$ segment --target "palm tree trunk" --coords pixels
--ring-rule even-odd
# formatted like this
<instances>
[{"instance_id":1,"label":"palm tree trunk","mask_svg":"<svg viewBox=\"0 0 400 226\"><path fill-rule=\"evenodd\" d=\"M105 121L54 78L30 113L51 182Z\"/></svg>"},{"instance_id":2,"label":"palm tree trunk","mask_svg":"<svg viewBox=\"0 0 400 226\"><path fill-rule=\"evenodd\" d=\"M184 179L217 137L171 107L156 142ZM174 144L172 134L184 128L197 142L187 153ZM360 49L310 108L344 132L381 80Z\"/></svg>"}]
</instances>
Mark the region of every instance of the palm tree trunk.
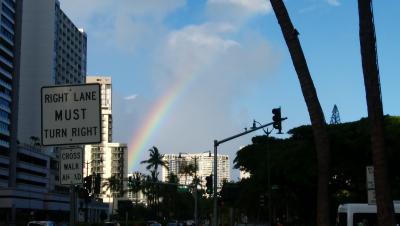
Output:
<instances>
[{"instance_id":1,"label":"palm tree trunk","mask_svg":"<svg viewBox=\"0 0 400 226\"><path fill-rule=\"evenodd\" d=\"M313 130L314 140L317 152L318 180L317 203L317 226L330 226L329 209L329 193L328 189L329 175L330 151L330 143L324 116L307 64L305 57L298 38L298 34L291 21L285 6L282 0L270 0L271 4L281 28L282 32L290 53L300 84L302 91L308 110Z\"/></svg>"},{"instance_id":2,"label":"palm tree trunk","mask_svg":"<svg viewBox=\"0 0 400 226\"><path fill-rule=\"evenodd\" d=\"M360 43L365 87L371 136L372 157L373 161L374 169L375 186L378 218L378 225L383 226L391 226L395 225L393 201L391 193L391 189L388 178L386 154L385 151L383 110L381 98L380 82L378 64L376 49L376 43L374 23L373 19L372 2L371 0L358 0L358 5L359 9Z\"/></svg>"}]
</instances>

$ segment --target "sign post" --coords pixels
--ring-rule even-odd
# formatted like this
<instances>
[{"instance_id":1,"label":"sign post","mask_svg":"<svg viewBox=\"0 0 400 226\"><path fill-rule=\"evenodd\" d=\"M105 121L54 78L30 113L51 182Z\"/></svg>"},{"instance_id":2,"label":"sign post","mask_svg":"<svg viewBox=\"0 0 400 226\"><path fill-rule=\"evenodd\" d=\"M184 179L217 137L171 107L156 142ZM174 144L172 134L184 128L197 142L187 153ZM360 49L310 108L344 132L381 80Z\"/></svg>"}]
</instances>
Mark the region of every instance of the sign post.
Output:
<instances>
[{"instance_id":1,"label":"sign post","mask_svg":"<svg viewBox=\"0 0 400 226\"><path fill-rule=\"evenodd\" d=\"M64 149L60 150L60 184L65 185L73 185L82 184L83 180L83 152L82 148L67 148L69 149Z\"/></svg>"},{"instance_id":2,"label":"sign post","mask_svg":"<svg viewBox=\"0 0 400 226\"><path fill-rule=\"evenodd\" d=\"M86 84L84 85L60 86L42 87L41 94L42 120L41 140L43 146L71 145L101 143L101 101L100 84Z\"/></svg>"},{"instance_id":3,"label":"sign post","mask_svg":"<svg viewBox=\"0 0 400 226\"><path fill-rule=\"evenodd\" d=\"M76 193L76 189L75 185L82 184L83 180L83 149L78 147L71 147L73 148L60 149L60 174L59 176L60 184L65 185L70 185L70 225L75 225L76 219L76 204L77 206L76 199L77 201Z\"/></svg>"},{"instance_id":4,"label":"sign post","mask_svg":"<svg viewBox=\"0 0 400 226\"><path fill-rule=\"evenodd\" d=\"M101 99L100 84L84 84L80 85L58 86L41 87L41 113L42 118L41 129L41 142L43 146L61 146L66 145L70 146L77 145L101 143ZM60 149L60 184L65 185L70 185L70 226L75 225L76 219L76 185L82 184L83 180L83 168L84 154L82 148L75 147Z\"/></svg>"}]
</instances>

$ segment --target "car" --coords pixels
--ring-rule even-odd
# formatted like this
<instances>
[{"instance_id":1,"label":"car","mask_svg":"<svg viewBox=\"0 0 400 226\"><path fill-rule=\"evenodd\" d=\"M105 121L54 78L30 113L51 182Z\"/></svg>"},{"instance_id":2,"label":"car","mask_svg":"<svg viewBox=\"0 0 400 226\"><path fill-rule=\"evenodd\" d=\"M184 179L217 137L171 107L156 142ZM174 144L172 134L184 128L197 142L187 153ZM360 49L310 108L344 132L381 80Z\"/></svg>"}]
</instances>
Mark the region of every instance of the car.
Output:
<instances>
[{"instance_id":1,"label":"car","mask_svg":"<svg viewBox=\"0 0 400 226\"><path fill-rule=\"evenodd\" d=\"M150 226L161 226L161 224L156 221L147 221L147 224L145 225Z\"/></svg>"},{"instance_id":2,"label":"car","mask_svg":"<svg viewBox=\"0 0 400 226\"><path fill-rule=\"evenodd\" d=\"M103 225L108 226L119 226L121 225L117 222L105 222L105 224Z\"/></svg>"},{"instance_id":3,"label":"car","mask_svg":"<svg viewBox=\"0 0 400 226\"><path fill-rule=\"evenodd\" d=\"M172 220L168 222L167 225L168 226L178 226L178 221L176 220Z\"/></svg>"},{"instance_id":4,"label":"car","mask_svg":"<svg viewBox=\"0 0 400 226\"><path fill-rule=\"evenodd\" d=\"M55 222L51 221L32 221L28 223L27 226L56 226Z\"/></svg>"}]
</instances>

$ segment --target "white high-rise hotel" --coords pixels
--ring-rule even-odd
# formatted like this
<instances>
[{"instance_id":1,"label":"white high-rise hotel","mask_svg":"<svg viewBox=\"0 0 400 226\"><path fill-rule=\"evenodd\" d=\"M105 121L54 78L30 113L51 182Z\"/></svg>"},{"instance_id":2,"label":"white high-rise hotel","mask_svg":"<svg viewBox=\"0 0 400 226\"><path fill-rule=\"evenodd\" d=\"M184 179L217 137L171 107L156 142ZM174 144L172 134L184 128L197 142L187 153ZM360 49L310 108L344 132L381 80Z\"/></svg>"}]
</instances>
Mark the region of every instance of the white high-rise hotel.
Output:
<instances>
[{"instance_id":1,"label":"white high-rise hotel","mask_svg":"<svg viewBox=\"0 0 400 226\"><path fill-rule=\"evenodd\" d=\"M213 168L214 156L207 152L206 153L186 154L168 154L164 155L164 159L168 164L169 169L168 170L163 166L162 173L162 181L168 181L168 176L172 173L178 176L180 184L189 184L193 181L193 177L189 175L185 175L182 170L182 166L189 163L194 165L195 163L198 169L196 173L197 176L200 180L203 187L206 185L205 177L213 174ZM230 178L230 164L228 155L218 155L217 158L217 170L218 176L217 181L218 185L218 189L221 189L224 181L229 182Z\"/></svg>"},{"instance_id":2,"label":"white high-rise hotel","mask_svg":"<svg viewBox=\"0 0 400 226\"><path fill-rule=\"evenodd\" d=\"M102 185L106 182L108 178L114 176L121 181L127 177L128 165L127 159L128 151L126 144L116 143L112 143L112 82L111 77L90 76L86 77L86 83L99 83L101 86L102 132L102 143L94 145L85 145L85 164L84 175L87 176L95 173L101 175L102 181ZM102 186L101 194L104 202L112 201L112 197L111 192ZM118 197L115 193L114 197Z\"/></svg>"}]
</instances>

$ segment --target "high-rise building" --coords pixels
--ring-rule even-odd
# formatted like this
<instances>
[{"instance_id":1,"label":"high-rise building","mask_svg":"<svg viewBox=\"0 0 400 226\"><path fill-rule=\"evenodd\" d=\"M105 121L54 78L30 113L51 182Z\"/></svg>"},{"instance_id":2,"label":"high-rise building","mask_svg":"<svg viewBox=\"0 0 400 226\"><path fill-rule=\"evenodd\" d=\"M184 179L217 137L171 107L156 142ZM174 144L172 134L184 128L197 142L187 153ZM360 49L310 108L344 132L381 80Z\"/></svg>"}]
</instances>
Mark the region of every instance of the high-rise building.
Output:
<instances>
[{"instance_id":1,"label":"high-rise building","mask_svg":"<svg viewBox=\"0 0 400 226\"><path fill-rule=\"evenodd\" d=\"M193 182L194 175L190 175L186 173L184 169L186 165L191 164L197 168L196 175L200 180L200 182L204 187L206 184L205 177L213 174L213 170L214 156L209 153L198 153L194 154L165 154L163 160L167 162L168 166L168 170L164 166L162 169L162 181L168 181L168 176L172 173L178 176L179 182L181 184L189 184ZM217 163L218 175L217 181L218 185L217 189L221 189L224 181L230 181L230 164L228 155L217 155Z\"/></svg>"},{"instance_id":2,"label":"high-rise building","mask_svg":"<svg viewBox=\"0 0 400 226\"><path fill-rule=\"evenodd\" d=\"M0 225L25 225L29 218L44 215L61 219L67 219L70 208L68 187L60 186L58 180L59 174L56 154L44 151L40 145L40 91L42 86L69 83L81 83L85 81L86 69L86 35L83 31L76 28L60 9L60 3L56 0L25 1L19 0L0 0L1 9L0 30L0 201L1 205L0 218ZM104 205L100 208L104 210Z\"/></svg>"},{"instance_id":3,"label":"high-rise building","mask_svg":"<svg viewBox=\"0 0 400 226\"><path fill-rule=\"evenodd\" d=\"M38 1L24 1L23 7L22 23L21 46L19 102L18 141L25 143L31 143L31 138L40 137L41 123L41 87L46 86L64 84L74 84L85 83L86 67L87 36L83 30L76 27L60 8L60 4L58 0L42 0Z\"/></svg>"},{"instance_id":4,"label":"high-rise building","mask_svg":"<svg viewBox=\"0 0 400 226\"><path fill-rule=\"evenodd\" d=\"M101 105L102 109L101 113L102 121L102 143L93 145L85 145L85 166L84 175L101 174L102 185L107 183L108 178L114 177L121 182L121 189L126 186L126 180L128 172L128 164L127 160L128 152L127 144L115 143L112 142L112 82L111 77L89 76L85 79L87 83L99 83L101 86ZM103 202L112 202L112 199L120 196L117 191L113 194L107 187L101 186Z\"/></svg>"},{"instance_id":5,"label":"high-rise building","mask_svg":"<svg viewBox=\"0 0 400 226\"><path fill-rule=\"evenodd\" d=\"M21 24L21 10L22 0L0 0L1 7L0 16L1 14L0 24L0 187L15 186L17 149L16 144L16 132L18 119L16 114L18 110L18 90L19 74L20 52Z\"/></svg>"},{"instance_id":6,"label":"high-rise building","mask_svg":"<svg viewBox=\"0 0 400 226\"><path fill-rule=\"evenodd\" d=\"M101 104L102 126L102 142L105 143L111 143L112 141L112 81L111 77L89 76L85 79L87 83L99 83L101 87Z\"/></svg>"},{"instance_id":7,"label":"high-rise building","mask_svg":"<svg viewBox=\"0 0 400 226\"><path fill-rule=\"evenodd\" d=\"M127 182L123 180L126 179L128 174L127 169L128 150L126 144L116 143L100 143L102 144L88 145L85 146L85 163L84 176L96 174L100 174L102 182L101 191L100 192L104 202L112 201L113 196L118 197L119 196L118 192L112 193L109 188L102 186L107 183L109 178L114 177L120 181L122 186Z\"/></svg>"}]
</instances>

